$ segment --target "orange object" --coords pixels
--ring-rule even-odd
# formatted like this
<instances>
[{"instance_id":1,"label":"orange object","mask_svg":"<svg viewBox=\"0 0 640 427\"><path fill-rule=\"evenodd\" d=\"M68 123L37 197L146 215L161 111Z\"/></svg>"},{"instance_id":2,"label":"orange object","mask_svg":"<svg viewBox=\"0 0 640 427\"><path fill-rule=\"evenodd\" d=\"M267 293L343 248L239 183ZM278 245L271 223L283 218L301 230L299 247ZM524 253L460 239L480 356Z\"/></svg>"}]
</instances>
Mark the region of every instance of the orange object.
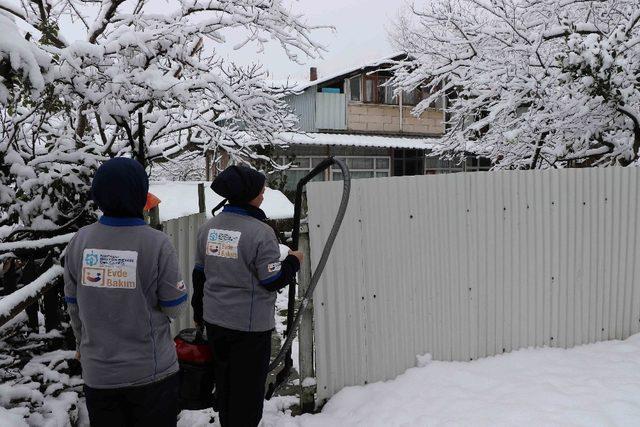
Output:
<instances>
[{"instance_id":1,"label":"orange object","mask_svg":"<svg viewBox=\"0 0 640 427\"><path fill-rule=\"evenodd\" d=\"M160 199L153 194L149 192L148 192L147 196L147 200L144 209L144 211L149 211L154 208L158 206L161 201Z\"/></svg>"}]
</instances>

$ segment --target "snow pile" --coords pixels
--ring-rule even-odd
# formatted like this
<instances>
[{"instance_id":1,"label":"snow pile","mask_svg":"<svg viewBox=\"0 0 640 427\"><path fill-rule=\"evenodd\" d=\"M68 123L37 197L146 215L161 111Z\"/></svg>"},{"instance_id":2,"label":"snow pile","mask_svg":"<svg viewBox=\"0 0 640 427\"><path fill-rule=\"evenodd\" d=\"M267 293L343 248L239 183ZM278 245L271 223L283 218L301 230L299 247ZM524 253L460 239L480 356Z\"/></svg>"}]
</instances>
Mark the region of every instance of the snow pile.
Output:
<instances>
[{"instance_id":1,"label":"snow pile","mask_svg":"<svg viewBox=\"0 0 640 427\"><path fill-rule=\"evenodd\" d=\"M70 425L88 426L88 421L85 404L79 396L83 382L79 376L71 373L70 362L75 356L75 351L58 350L39 354L38 353L49 348L62 338L59 331L52 331L48 333L31 334L23 337L24 331L17 331L6 341L0 341L0 421L0 425L13 427L32 426L49 426L54 427Z\"/></svg>"},{"instance_id":2,"label":"snow pile","mask_svg":"<svg viewBox=\"0 0 640 427\"><path fill-rule=\"evenodd\" d=\"M198 182L188 181L180 182L151 182L149 191L158 197L161 201L159 208L161 221L165 221L171 219L196 213L198 212ZM284 194L279 191L267 188L265 192L264 202L261 207L270 219L283 219L292 218L294 209L293 204L288 200ZM221 197L213 192L209 187L211 183L205 182L205 199L207 216L211 216L211 211L216 205L222 201Z\"/></svg>"},{"instance_id":3,"label":"snow pile","mask_svg":"<svg viewBox=\"0 0 640 427\"><path fill-rule=\"evenodd\" d=\"M295 417L265 408L264 426L435 426L446 425L501 426L528 425L630 426L640 424L640 335L636 335L624 341L612 341L582 346L567 350L555 348L530 349L470 362L429 362L427 357L420 357L421 368L412 368L392 381L376 383L361 387L349 387L336 394L325 406L320 414Z\"/></svg>"}]
</instances>

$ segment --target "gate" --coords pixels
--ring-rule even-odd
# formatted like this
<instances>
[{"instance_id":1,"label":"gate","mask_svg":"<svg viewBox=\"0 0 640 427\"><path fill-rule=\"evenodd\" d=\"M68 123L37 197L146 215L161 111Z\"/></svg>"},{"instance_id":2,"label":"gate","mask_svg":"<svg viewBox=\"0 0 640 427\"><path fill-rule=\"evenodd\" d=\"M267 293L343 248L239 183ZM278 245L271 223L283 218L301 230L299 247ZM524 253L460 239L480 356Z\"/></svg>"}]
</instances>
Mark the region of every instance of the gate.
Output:
<instances>
[{"instance_id":1,"label":"gate","mask_svg":"<svg viewBox=\"0 0 640 427\"><path fill-rule=\"evenodd\" d=\"M180 330L194 326L193 321L193 314L190 302L193 291L193 287L191 281L191 273L195 264L197 231L200 226L206 222L206 213L203 212L166 221L162 223L162 229L169 237L177 253L179 261L179 265L183 278L189 289L189 302L186 309L180 318L173 320L171 326L172 336L175 336Z\"/></svg>"}]
</instances>

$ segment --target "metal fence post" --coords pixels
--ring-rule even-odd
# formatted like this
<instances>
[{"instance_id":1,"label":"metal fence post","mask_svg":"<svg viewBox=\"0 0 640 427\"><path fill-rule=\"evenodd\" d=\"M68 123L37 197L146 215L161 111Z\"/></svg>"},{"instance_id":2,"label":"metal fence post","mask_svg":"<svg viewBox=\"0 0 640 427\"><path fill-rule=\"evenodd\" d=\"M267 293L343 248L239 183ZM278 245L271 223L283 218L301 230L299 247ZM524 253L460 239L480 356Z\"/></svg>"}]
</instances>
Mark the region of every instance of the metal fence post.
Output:
<instances>
[{"instance_id":1,"label":"metal fence post","mask_svg":"<svg viewBox=\"0 0 640 427\"><path fill-rule=\"evenodd\" d=\"M315 408L315 382L309 385L304 379L311 378L315 378L314 361L313 334L313 307L312 300L303 313L302 319L299 330L299 340L300 396L300 407L303 412L312 412ZM304 295L309 286L311 278L310 247L308 223L300 224L299 248L304 254L304 260L301 266L299 274L299 295Z\"/></svg>"},{"instance_id":2,"label":"metal fence post","mask_svg":"<svg viewBox=\"0 0 640 427\"><path fill-rule=\"evenodd\" d=\"M199 212L201 213L206 211L206 201L205 197L204 184L199 182L198 187L198 198Z\"/></svg>"}]
</instances>

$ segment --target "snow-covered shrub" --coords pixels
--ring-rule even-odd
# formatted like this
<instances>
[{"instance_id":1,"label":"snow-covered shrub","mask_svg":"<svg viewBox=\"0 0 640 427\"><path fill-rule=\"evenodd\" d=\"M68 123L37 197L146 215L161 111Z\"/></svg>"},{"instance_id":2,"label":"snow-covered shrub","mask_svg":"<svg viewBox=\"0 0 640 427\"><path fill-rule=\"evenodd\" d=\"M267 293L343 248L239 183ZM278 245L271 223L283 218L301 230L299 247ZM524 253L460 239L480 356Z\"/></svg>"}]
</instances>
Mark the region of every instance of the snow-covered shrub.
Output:
<instances>
[{"instance_id":1,"label":"snow-covered shrub","mask_svg":"<svg viewBox=\"0 0 640 427\"><path fill-rule=\"evenodd\" d=\"M447 134L443 137L437 154L470 153L491 158L497 168L549 168L575 166L631 165L637 163L640 150L640 11L637 0L545 0L532 2L527 0L434 0L417 4L396 24L395 39L399 47L408 53L410 59L396 64L394 86L408 90L421 86L431 95L415 108L414 113L420 115L436 98L446 95Z\"/></svg>"},{"instance_id":2,"label":"snow-covered shrub","mask_svg":"<svg viewBox=\"0 0 640 427\"><path fill-rule=\"evenodd\" d=\"M94 219L94 209L88 198L89 179L101 161L117 156L131 156L149 168L156 160L166 162L186 152L226 151L232 160L269 159L256 153L256 148L272 144L281 132L296 129L296 118L281 97L291 92L287 87L272 87L266 80L266 71L258 64L241 67L223 59L216 53L216 45L225 42L224 33L241 28L247 39L237 49L251 43L261 46L269 40L279 43L292 60L298 61L300 55L316 57L322 48L310 38L310 28L281 1L246 0L184 1L163 5L161 11L150 2L127 0L104 0L98 3L80 4L67 0L50 1L40 7L11 0L0 3L0 31L11 36L0 38L0 226L23 227L33 231L19 234L21 238L47 237L78 228ZM63 26L71 22L84 26L84 37L67 40Z\"/></svg>"}]
</instances>

